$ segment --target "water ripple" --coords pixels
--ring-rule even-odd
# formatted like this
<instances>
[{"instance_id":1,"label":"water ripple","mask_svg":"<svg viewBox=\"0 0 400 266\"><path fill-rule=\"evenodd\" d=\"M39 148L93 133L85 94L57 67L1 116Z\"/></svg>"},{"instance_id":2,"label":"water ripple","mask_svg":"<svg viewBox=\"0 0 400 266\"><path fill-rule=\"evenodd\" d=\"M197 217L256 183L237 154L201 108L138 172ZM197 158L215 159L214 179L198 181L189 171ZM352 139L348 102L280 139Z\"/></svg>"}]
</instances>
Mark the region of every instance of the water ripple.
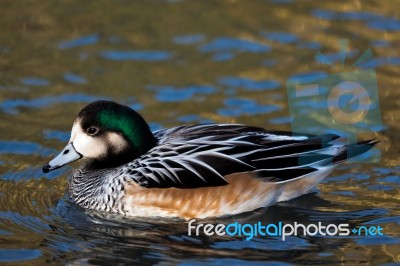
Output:
<instances>
[{"instance_id":1,"label":"water ripple","mask_svg":"<svg viewBox=\"0 0 400 266\"><path fill-rule=\"evenodd\" d=\"M226 100L225 99L224 103L226 107L218 109L218 114L225 116L233 116L235 117L243 115L254 115L274 112L282 109L282 107L275 105L261 105L257 104L254 100L250 99L238 98L230 98Z\"/></svg>"},{"instance_id":2,"label":"water ripple","mask_svg":"<svg viewBox=\"0 0 400 266\"><path fill-rule=\"evenodd\" d=\"M35 168L29 168L24 170L18 171L13 170L2 175L1 178L3 180L22 180L37 179L45 177L47 179L53 179L57 178L70 171L72 167L66 166L64 166L64 167L48 173L48 174L44 175L42 169L42 165L40 165ZM54 156L58 153L58 151L51 154ZM43 165L48 161L44 160L43 160Z\"/></svg>"},{"instance_id":3,"label":"water ripple","mask_svg":"<svg viewBox=\"0 0 400 266\"><path fill-rule=\"evenodd\" d=\"M361 11L363 12L350 11L348 12L339 12L331 10L321 9L315 9L311 12L314 17L328 20L343 20L347 21L356 20L371 20L380 19L382 16L379 15L374 13Z\"/></svg>"},{"instance_id":4,"label":"water ripple","mask_svg":"<svg viewBox=\"0 0 400 266\"><path fill-rule=\"evenodd\" d=\"M75 84L86 84L87 82L86 78L85 78L82 76L69 72L65 73L64 72L63 79L66 81Z\"/></svg>"},{"instance_id":5,"label":"water ripple","mask_svg":"<svg viewBox=\"0 0 400 266\"><path fill-rule=\"evenodd\" d=\"M233 88L242 88L246 90L252 91L271 90L276 89L280 87L280 83L278 81L270 80L262 80L258 81L254 80L248 78L231 76L226 76L228 77L223 77L218 79L218 82L222 85L224 85Z\"/></svg>"},{"instance_id":6,"label":"water ripple","mask_svg":"<svg viewBox=\"0 0 400 266\"><path fill-rule=\"evenodd\" d=\"M10 141L0 140L0 154L9 154L28 155L37 154L44 157L57 154L57 151L53 149L45 148L40 145L36 143L30 142Z\"/></svg>"},{"instance_id":7,"label":"water ripple","mask_svg":"<svg viewBox=\"0 0 400 266\"><path fill-rule=\"evenodd\" d=\"M371 29L382 31L400 31L400 21L396 18L387 17L382 15L370 12L361 11L361 12L354 11L344 12L339 12L330 10L320 9L315 9L311 12L314 17L328 20L333 20L352 21L357 20L364 21L365 25Z\"/></svg>"},{"instance_id":8,"label":"water ripple","mask_svg":"<svg viewBox=\"0 0 400 266\"><path fill-rule=\"evenodd\" d=\"M290 4L294 2L294 0L271 0L272 3L281 5Z\"/></svg>"},{"instance_id":9,"label":"water ripple","mask_svg":"<svg viewBox=\"0 0 400 266\"><path fill-rule=\"evenodd\" d=\"M386 47L390 46L390 42L386 40L374 40L370 42L370 45L376 47Z\"/></svg>"},{"instance_id":10,"label":"water ripple","mask_svg":"<svg viewBox=\"0 0 400 266\"><path fill-rule=\"evenodd\" d=\"M178 88L170 86L161 87L151 86L148 88L151 90L156 90L156 99L161 102L180 102L188 100L192 97L197 94L211 94L216 92L216 89L214 87L206 85L194 85Z\"/></svg>"},{"instance_id":11,"label":"water ripple","mask_svg":"<svg viewBox=\"0 0 400 266\"><path fill-rule=\"evenodd\" d=\"M189 114L187 115L183 115L177 118L178 123L179 122L186 123L199 123L203 124L210 123L211 123L215 122L209 119L206 119L202 118L198 115L194 114Z\"/></svg>"},{"instance_id":12,"label":"water ripple","mask_svg":"<svg viewBox=\"0 0 400 266\"><path fill-rule=\"evenodd\" d=\"M32 260L38 258L42 255L41 251L37 249L1 249L0 252L0 261L3 262L15 262L19 261Z\"/></svg>"},{"instance_id":13,"label":"water ripple","mask_svg":"<svg viewBox=\"0 0 400 266\"><path fill-rule=\"evenodd\" d=\"M272 250L287 250L289 245L292 249L307 249L312 245L305 240L299 237L289 236L285 241L281 241L281 239L272 237L268 237L268 239L256 238L252 239L252 241L235 240L231 241L215 242L212 246L218 249L231 249L236 250L247 249Z\"/></svg>"},{"instance_id":14,"label":"water ripple","mask_svg":"<svg viewBox=\"0 0 400 266\"><path fill-rule=\"evenodd\" d=\"M137 51L129 50L131 51L111 50L107 50L109 51L104 51L100 54L102 58L115 61L147 61L151 62L158 61L164 61L169 59L172 58L173 54L169 52L163 51Z\"/></svg>"},{"instance_id":15,"label":"water ripple","mask_svg":"<svg viewBox=\"0 0 400 266\"><path fill-rule=\"evenodd\" d=\"M289 77L289 81L293 80L293 82L298 81L296 82L303 83L315 83L326 78L327 76L326 72L318 71L316 72L311 72L299 73Z\"/></svg>"},{"instance_id":16,"label":"water ripple","mask_svg":"<svg viewBox=\"0 0 400 266\"><path fill-rule=\"evenodd\" d=\"M395 66L399 66L400 64L400 57L374 57L376 58L372 58L365 62L360 64L359 67L362 68L367 69L372 68L376 68L380 66L391 65Z\"/></svg>"},{"instance_id":17,"label":"water ripple","mask_svg":"<svg viewBox=\"0 0 400 266\"><path fill-rule=\"evenodd\" d=\"M89 45L96 44L100 39L99 35L95 34L91 34L93 35L88 35L77 38L72 40L64 41L63 41L58 44L58 48L62 50L67 49L75 48L76 47L85 46Z\"/></svg>"},{"instance_id":18,"label":"water ripple","mask_svg":"<svg viewBox=\"0 0 400 266\"><path fill-rule=\"evenodd\" d=\"M37 98L30 100L19 99L7 100L0 102L0 108L3 112L14 115L18 114L19 112L17 108L21 107L36 108L41 108L50 106L55 104L64 103L71 103L90 102L102 99L108 99L107 97L103 97L92 95L85 94L81 93L71 93L67 94L63 94L55 96L45 96Z\"/></svg>"},{"instance_id":19,"label":"water ripple","mask_svg":"<svg viewBox=\"0 0 400 266\"><path fill-rule=\"evenodd\" d=\"M356 241L358 244L367 246L370 245L379 245L386 244L384 245L396 244L396 245L400 244L400 239L395 238L387 235L381 235L383 236L378 235L374 235L372 236L365 236L356 240Z\"/></svg>"},{"instance_id":20,"label":"water ripple","mask_svg":"<svg viewBox=\"0 0 400 266\"><path fill-rule=\"evenodd\" d=\"M341 61L342 56L340 52L336 52L338 53L331 53L325 54L325 57L329 59L332 63L336 63ZM345 54L345 58L349 59L353 58L358 54L358 50L350 50L352 51L347 51Z\"/></svg>"},{"instance_id":21,"label":"water ripple","mask_svg":"<svg viewBox=\"0 0 400 266\"><path fill-rule=\"evenodd\" d=\"M262 53L268 52L272 49L269 45L253 41L241 39L229 37L221 37L217 38L210 42L199 47L200 52L225 52L232 51L239 52Z\"/></svg>"},{"instance_id":22,"label":"water ripple","mask_svg":"<svg viewBox=\"0 0 400 266\"><path fill-rule=\"evenodd\" d=\"M381 17L381 19L369 21L366 23L370 28L382 31L400 31L400 20L399 20L396 18L391 18Z\"/></svg>"},{"instance_id":23,"label":"water ripple","mask_svg":"<svg viewBox=\"0 0 400 266\"><path fill-rule=\"evenodd\" d=\"M283 44L287 44L296 42L298 39L298 38L295 34L286 32L265 32L260 34L269 40Z\"/></svg>"},{"instance_id":24,"label":"water ripple","mask_svg":"<svg viewBox=\"0 0 400 266\"><path fill-rule=\"evenodd\" d=\"M69 140L70 136L70 132L63 131L49 130L45 130L43 133L46 140L54 139L58 140L61 142L65 142Z\"/></svg>"},{"instance_id":25,"label":"water ripple","mask_svg":"<svg viewBox=\"0 0 400 266\"><path fill-rule=\"evenodd\" d=\"M30 86L48 86L50 83L50 81L46 79L42 78L34 77L25 77L20 80L23 85Z\"/></svg>"},{"instance_id":26,"label":"water ripple","mask_svg":"<svg viewBox=\"0 0 400 266\"><path fill-rule=\"evenodd\" d=\"M268 120L269 123L274 124L279 124L277 125L284 124L290 124L292 121L291 117L276 117L278 118L273 118Z\"/></svg>"},{"instance_id":27,"label":"water ripple","mask_svg":"<svg viewBox=\"0 0 400 266\"><path fill-rule=\"evenodd\" d=\"M213 55L213 60L216 61L227 61L232 59L236 56L232 53L228 52L220 52Z\"/></svg>"},{"instance_id":28,"label":"water ripple","mask_svg":"<svg viewBox=\"0 0 400 266\"><path fill-rule=\"evenodd\" d=\"M400 184L400 176L398 175L388 175L390 176L386 176L382 178L380 178L376 181L385 182L392 183L396 183Z\"/></svg>"},{"instance_id":29,"label":"water ripple","mask_svg":"<svg viewBox=\"0 0 400 266\"><path fill-rule=\"evenodd\" d=\"M201 42L205 40L205 36L202 34L190 34L186 35L181 35L173 37L173 42L177 44L183 45L187 45L196 44Z\"/></svg>"},{"instance_id":30,"label":"water ripple","mask_svg":"<svg viewBox=\"0 0 400 266\"><path fill-rule=\"evenodd\" d=\"M320 43L316 41L310 41L306 42L299 42L297 45L298 48L302 49L306 49L317 50L321 49L322 46L321 43Z\"/></svg>"}]
</instances>

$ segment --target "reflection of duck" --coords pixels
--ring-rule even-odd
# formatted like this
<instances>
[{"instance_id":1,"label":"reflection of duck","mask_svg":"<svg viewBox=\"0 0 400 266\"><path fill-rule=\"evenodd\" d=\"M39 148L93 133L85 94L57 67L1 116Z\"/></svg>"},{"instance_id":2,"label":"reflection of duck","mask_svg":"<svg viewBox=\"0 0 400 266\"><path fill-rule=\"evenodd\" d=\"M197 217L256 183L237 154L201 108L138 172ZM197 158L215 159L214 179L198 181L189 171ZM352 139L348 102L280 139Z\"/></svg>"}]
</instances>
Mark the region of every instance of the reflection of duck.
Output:
<instances>
[{"instance_id":1,"label":"reflection of duck","mask_svg":"<svg viewBox=\"0 0 400 266\"><path fill-rule=\"evenodd\" d=\"M130 216L196 217L200 218L241 213L281 201L285 201L306 193L331 172L340 162L368 151L376 142L371 140L349 145L339 145L330 143L339 136L333 135L312 136L308 135L293 135L288 132L270 132L260 128L234 124L220 124L181 126L152 133L144 119L137 113L128 107L107 101L96 101L82 109L73 125L70 142L58 156L43 167L43 171L47 172L83 157L89 160L77 170L69 181L70 196L80 206L84 208L124 214Z\"/></svg>"}]
</instances>

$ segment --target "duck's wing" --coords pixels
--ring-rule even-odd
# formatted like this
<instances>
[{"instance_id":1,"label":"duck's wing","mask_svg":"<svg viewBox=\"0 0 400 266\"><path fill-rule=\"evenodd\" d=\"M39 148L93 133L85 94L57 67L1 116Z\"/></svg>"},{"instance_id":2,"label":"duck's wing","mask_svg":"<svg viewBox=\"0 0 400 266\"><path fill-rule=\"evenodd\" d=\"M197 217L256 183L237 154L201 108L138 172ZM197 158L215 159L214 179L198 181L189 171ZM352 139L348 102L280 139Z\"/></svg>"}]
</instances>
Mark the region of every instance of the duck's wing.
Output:
<instances>
[{"instance_id":1,"label":"duck's wing","mask_svg":"<svg viewBox=\"0 0 400 266\"><path fill-rule=\"evenodd\" d=\"M330 142L339 136L330 134L320 136L304 135L297 135L293 136L288 132L269 132L261 128L227 124L186 126L156 132L155 136L159 139L159 144L145 155L135 160L124 167L124 172L143 187L168 187L191 188L210 186L219 186L228 184L224 177L230 174L244 172L251 172L257 177L269 182L285 182L305 175L315 171L325 166L332 166L338 162L346 159L350 150L353 152L352 157L360 154L371 148L374 143L368 142L351 145L334 145Z\"/></svg>"},{"instance_id":2,"label":"duck's wing","mask_svg":"<svg viewBox=\"0 0 400 266\"><path fill-rule=\"evenodd\" d=\"M187 141L192 140L206 140L229 139L229 136L233 138L242 136L259 135L260 140L293 140L303 140L311 137L315 137L315 135L301 134L293 132L281 131L268 131L260 127L241 125L243 124L201 124L199 125L188 125L175 127L168 129L164 129L153 132L158 141L159 145L168 142L175 140Z\"/></svg>"}]
</instances>

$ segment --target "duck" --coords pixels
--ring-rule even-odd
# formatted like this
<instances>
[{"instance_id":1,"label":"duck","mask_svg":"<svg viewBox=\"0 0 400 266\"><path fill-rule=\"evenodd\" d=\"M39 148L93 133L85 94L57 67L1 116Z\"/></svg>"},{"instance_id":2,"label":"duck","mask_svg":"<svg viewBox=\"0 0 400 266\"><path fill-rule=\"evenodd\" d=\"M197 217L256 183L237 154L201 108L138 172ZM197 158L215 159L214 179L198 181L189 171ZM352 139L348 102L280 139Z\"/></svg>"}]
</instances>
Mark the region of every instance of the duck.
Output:
<instances>
[{"instance_id":1,"label":"duck","mask_svg":"<svg viewBox=\"0 0 400 266\"><path fill-rule=\"evenodd\" d=\"M68 179L68 194L74 204L83 209L118 214L131 217L176 217L185 219L227 216L248 212L283 201L287 201L309 192L339 165L370 150L377 143L374 139L348 144L334 142L340 137L334 134L314 135L280 131L268 131L264 128L239 124L207 124L183 125L152 132L146 121L139 113L127 106L111 101L100 100L89 104L80 111L73 124L69 142L59 154L42 168L44 173L54 170L79 159L83 159L83 163Z\"/></svg>"}]
</instances>

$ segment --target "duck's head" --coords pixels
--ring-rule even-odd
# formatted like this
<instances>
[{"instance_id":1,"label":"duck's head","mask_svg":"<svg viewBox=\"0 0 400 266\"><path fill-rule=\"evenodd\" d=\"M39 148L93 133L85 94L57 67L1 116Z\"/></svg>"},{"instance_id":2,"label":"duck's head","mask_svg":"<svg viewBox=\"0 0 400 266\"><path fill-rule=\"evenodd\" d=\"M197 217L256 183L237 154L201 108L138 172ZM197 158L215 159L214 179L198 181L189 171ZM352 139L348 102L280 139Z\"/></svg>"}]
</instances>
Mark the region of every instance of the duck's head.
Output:
<instances>
[{"instance_id":1,"label":"duck's head","mask_svg":"<svg viewBox=\"0 0 400 266\"><path fill-rule=\"evenodd\" d=\"M45 173L81 158L87 158L97 167L111 167L123 164L146 153L149 150L156 145L156 140L144 119L134 110L126 106L109 101L96 101L83 108L79 113L73 125L69 142L60 154L42 168Z\"/></svg>"}]
</instances>

